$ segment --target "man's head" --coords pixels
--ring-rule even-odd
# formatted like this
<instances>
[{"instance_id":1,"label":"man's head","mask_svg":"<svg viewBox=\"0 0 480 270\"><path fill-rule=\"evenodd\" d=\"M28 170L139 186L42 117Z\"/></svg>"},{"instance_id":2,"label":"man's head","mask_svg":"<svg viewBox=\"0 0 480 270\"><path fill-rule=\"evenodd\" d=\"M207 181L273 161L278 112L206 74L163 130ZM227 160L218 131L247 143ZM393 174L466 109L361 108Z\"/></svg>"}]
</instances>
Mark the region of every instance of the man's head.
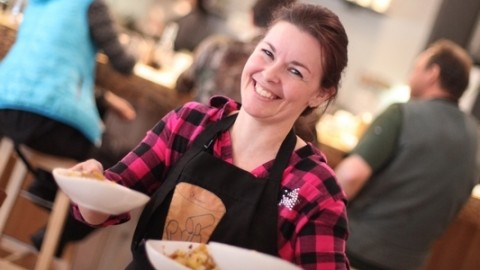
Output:
<instances>
[{"instance_id":1,"label":"man's head","mask_svg":"<svg viewBox=\"0 0 480 270\"><path fill-rule=\"evenodd\" d=\"M431 45L417 57L416 61L409 80L412 98L444 97L454 101L458 101L468 86L470 70L472 65L472 60L464 49L453 42L446 40L439 40Z\"/></svg>"}]
</instances>

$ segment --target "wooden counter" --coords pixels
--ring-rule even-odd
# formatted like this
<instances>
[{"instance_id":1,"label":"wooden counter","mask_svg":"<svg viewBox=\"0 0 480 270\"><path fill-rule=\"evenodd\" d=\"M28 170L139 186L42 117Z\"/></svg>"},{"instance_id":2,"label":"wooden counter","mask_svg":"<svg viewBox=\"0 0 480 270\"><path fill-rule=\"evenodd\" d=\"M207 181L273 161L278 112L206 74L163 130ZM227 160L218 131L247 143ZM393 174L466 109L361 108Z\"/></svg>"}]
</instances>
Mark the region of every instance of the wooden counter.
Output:
<instances>
[{"instance_id":1,"label":"wooden counter","mask_svg":"<svg viewBox=\"0 0 480 270\"><path fill-rule=\"evenodd\" d=\"M3 58L6 54L11 46L14 42L16 37L16 31L14 27L12 25L8 24L4 24L0 15L0 59L4 59Z\"/></svg>"},{"instance_id":2,"label":"wooden counter","mask_svg":"<svg viewBox=\"0 0 480 270\"><path fill-rule=\"evenodd\" d=\"M468 201L452 224L447 229L433 247L432 255L426 266L425 270L475 270L480 269L480 196L474 194Z\"/></svg>"}]
</instances>

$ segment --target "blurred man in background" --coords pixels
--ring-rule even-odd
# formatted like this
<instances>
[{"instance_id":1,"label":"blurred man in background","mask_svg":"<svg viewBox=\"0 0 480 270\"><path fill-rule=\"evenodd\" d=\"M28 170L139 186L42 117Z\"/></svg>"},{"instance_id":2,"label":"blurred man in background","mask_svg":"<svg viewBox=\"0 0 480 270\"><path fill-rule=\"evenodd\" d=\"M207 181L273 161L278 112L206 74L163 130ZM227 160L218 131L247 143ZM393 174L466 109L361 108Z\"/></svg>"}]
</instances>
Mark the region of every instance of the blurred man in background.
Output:
<instances>
[{"instance_id":1,"label":"blurred man in background","mask_svg":"<svg viewBox=\"0 0 480 270\"><path fill-rule=\"evenodd\" d=\"M403 104L394 104L376 118L353 151L336 168L338 180L350 201L348 208L351 234L347 244L347 253L352 266L359 269L420 269L428 256L432 244L447 227L470 196L472 189L478 180L477 151L477 125L475 120L461 111L458 106L458 102L468 85L472 61L464 50L452 42L444 39L433 44L418 56L410 77L411 100Z\"/></svg>"}]
</instances>

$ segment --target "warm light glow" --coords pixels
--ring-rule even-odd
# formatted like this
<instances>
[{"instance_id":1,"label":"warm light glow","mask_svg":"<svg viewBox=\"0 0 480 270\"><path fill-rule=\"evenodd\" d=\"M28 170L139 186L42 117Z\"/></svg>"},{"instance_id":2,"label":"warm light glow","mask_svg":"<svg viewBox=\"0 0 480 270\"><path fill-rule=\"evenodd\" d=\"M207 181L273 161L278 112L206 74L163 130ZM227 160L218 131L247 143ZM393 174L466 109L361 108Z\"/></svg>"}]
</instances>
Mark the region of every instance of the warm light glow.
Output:
<instances>
[{"instance_id":1,"label":"warm light glow","mask_svg":"<svg viewBox=\"0 0 480 270\"><path fill-rule=\"evenodd\" d=\"M352 2L360 6L374 10L375 12L382 13L386 12L390 5L391 1L392 0L347 0L348 2Z\"/></svg>"},{"instance_id":2,"label":"warm light glow","mask_svg":"<svg viewBox=\"0 0 480 270\"><path fill-rule=\"evenodd\" d=\"M377 12L382 13L384 13L388 8L390 4L391 0L373 0L371 4L371 8Z\"/></svg>"},{"instance_id":3,"label":"warm light glow","mask_svg":"<svg viewBox=\"0 0 480 270\"><path fill-rule=\"evenodd\" d=\"M367 8L375 1L369 0L356 0L355 2L359 5L364 7L368 7Z\"/></svg>"},{"instance_id":4,"label":"warm light glow","mask_svg":"<svg viewBox=\"0 0 480 270\"><path fill-rule=\"evenodd\" d=\"M379 99L379 108L385 108L389 105L393 103L396 103L401 102L399 103L407 102L410 98L410 88L407 84L404 84L400 85L395 85L393 86L389 89L383 92L382 93Z\"/></svg>"}]
</instances>

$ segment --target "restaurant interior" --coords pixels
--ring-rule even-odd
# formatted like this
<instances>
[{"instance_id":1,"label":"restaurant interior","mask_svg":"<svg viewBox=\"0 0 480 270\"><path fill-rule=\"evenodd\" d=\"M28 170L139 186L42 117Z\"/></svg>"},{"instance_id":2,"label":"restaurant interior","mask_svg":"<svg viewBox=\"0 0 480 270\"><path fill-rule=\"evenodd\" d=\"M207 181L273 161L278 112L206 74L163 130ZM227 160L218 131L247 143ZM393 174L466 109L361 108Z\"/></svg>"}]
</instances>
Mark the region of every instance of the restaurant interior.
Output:
<instances>
[{"instance_id":1,"label":"restaurant interior","mask_svg":"<svg viewBox=\"0 0 480 270\"><path fill-rule=\"evenodd\" d=\"M332 168L355 146L362 133L376 115L394 102L404 102L410 98L406 80L416 55L431 42L440 38L449 38L460 44L469 52L476 63L472 70L469 87L459 104L463 111L471 113L480 120L480 98L477 93L480 88L480 1L476 0L302 0L305 2L324 5L336 13L344 24L349 38L349 62L336 100L316 124L318 142ZM138 59L133 75L124 76L108 66L108 58L100 53L97 57L96 86L107 89L131 101L137 112L137 118L130 122L121 121L115 114L107 114L105 121L106 130L103 136L102 149L118 157L134 147L144 135L165 113L193 97L179 94L175 91L176 78L193 62L193 52L184 50L174 51L171 45L173 37L167 22L186 14L191 9L187 0L107 0L108 4L121 32L120 40ZM480 269L480 188L475 188L470 199L454 222L436 243L426 269ZM99 270L122 269L130 260L130 243L136 222L129 222L119 226L113 226L94 233L86 239L69 246L63 258L53 258L53 269L95 269ZM18 265L3 269L33 269L37 258L30 244L30 235L49 219L49 212L35 206L20 193L13 203L0 240L0 255L17 261ZM230 33L240 39L248 37L253 30L250 22L249 8L254 0L210 0L211 4L225 19ZM0 0L0 59L4 57L15 38L16 29L21 24L22 6L28 4L26 0ZM15 158L4 153L0 147L0 153L8 164L2 172L0 166L0 184L5 189ZM140 215L140 209L133 211L133 221ZM31 176L27 176L23 187L27 185Z\"/></svg>"}]
</instances>

